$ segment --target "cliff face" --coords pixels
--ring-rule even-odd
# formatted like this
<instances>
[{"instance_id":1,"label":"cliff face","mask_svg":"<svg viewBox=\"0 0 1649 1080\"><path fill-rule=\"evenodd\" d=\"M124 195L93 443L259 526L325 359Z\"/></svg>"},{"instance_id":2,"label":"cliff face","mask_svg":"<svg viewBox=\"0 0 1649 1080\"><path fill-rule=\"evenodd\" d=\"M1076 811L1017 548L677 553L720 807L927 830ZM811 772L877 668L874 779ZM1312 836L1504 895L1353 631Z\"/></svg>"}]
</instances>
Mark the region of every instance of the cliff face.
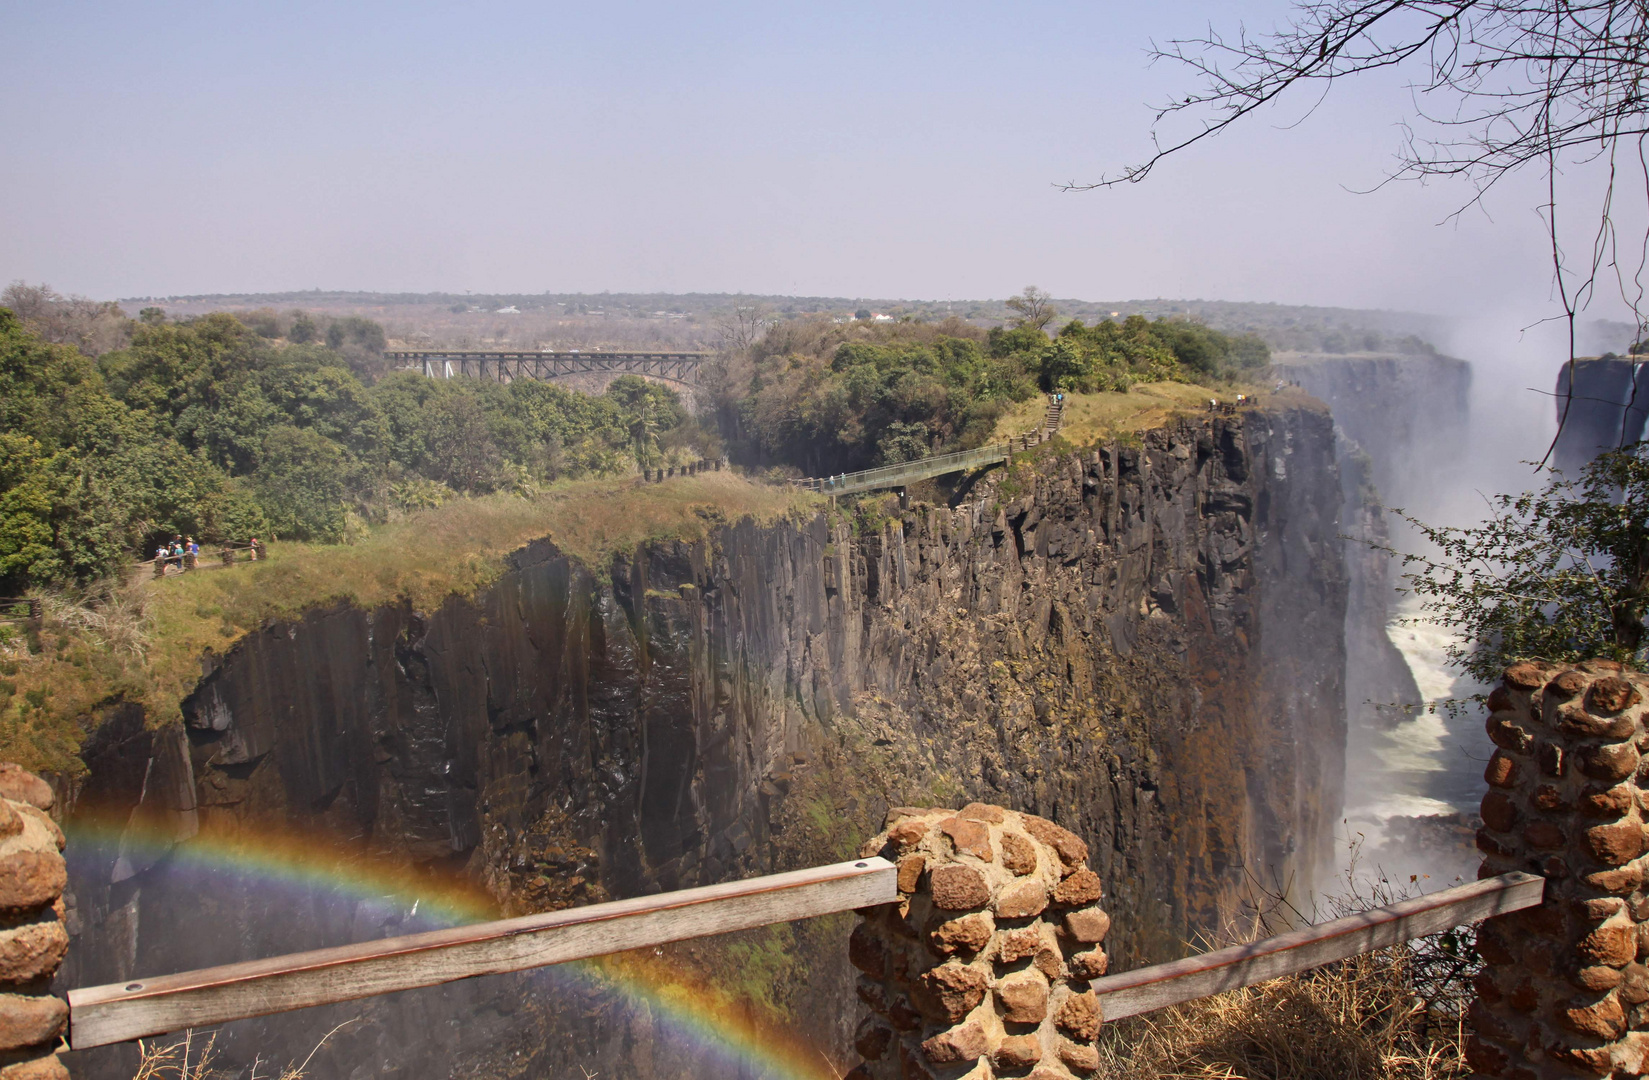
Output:
<instances>
[{"instance_id":1,"label":"cliff face","mask_svg":"<svg viewBox=\"0 0 1649 1080\"><path fill-rule=\"evenodd\" d=\"M1640 360L1621 358L1589 358L1559 367L1554 392L1556 417L1561 427L1551 463L1572 479L1577 479L1581 469L1601 452L1627 446L1644 438L1649 414L1649 371Z\"/></svg>"},{"instance_id":2,"label":"cliff face","mask_svg":"<svg viewBox=\"0 0 1649 1080\"><path fill-rule=\"evenodd\" d=\"M1239 911L1248 875L1304 885L1329 850L1343 776L1345 595L1333 431L1327 414L1300 406L1179 422L1133 445L1053 454L987 479L958 506L894 511L889 501L789 525L725 524L704 543L647 546L598 577L544 543L520 551L494 587L431 612L335 608L269 628L209 662L185 709L187 732L149 733L131 712L113 716L87 752L90 775L70 815L126 815L181 845L278 823L329 844L468 875L513 913L678 888L847 857L893 804L994 802L1053 818L1088 840L1117 925L1107 945L1120 962L1171 952L1192 928L1213 928ZM301 1056L339 1019L366 1017L328 1044L329 1071L341 1076L534 1075L583 1067L613 1076L743 1075L672 1042L659 1017L602 990L535 977L493 979L228 1027L229 1058ZM291 901L254 882L187 874L178 855L115 843L85 850L73 878L75 943L63 985L85 985L404 931L405 913L340 895ZM842 1049L854 1014L842 923L820 919L785 939L783 963L806 965L805 1000L775 999L797 1030ZM119 1076L120 1051L79 1055L77 1076ZM715 948L681 957L717 973Z\"/></svg>"}]
</instances>

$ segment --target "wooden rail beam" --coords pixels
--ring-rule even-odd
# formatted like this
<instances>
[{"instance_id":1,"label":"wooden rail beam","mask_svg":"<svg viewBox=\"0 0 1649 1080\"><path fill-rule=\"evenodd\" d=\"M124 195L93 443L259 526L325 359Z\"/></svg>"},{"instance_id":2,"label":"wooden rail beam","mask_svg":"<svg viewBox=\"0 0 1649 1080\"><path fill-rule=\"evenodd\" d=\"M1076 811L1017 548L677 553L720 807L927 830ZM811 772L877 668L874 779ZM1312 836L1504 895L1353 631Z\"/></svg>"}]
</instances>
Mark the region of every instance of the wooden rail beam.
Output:
<instances>
[{"instance_id":1,"label":"wooden rail beam","mask_svg":"<svg viewBox=\"0 0 1649 1080\"><path fill-rule=\"evenodd\" d=\"M70 991L69 1045L75 1050L157 1034L484 975L522 970L670 942L897 901L896 868L883 858L874 857L828 866L597 905L270 958L171 975Z\"/></svg>"},{"instance_id":2,"label":"wooden rail beam","mask_svg":"<svg viewBox=\"0 0 1649 1080\"><path fill-rule=\"evenodd\" d=\"M1099 979L1091 982L1106 1021L1136 1015L1313 968L1492 916L1537 906L1542 902L1545 878L1525 873L1509 873L1246 944Z\"/></svg>"}]
</instances>

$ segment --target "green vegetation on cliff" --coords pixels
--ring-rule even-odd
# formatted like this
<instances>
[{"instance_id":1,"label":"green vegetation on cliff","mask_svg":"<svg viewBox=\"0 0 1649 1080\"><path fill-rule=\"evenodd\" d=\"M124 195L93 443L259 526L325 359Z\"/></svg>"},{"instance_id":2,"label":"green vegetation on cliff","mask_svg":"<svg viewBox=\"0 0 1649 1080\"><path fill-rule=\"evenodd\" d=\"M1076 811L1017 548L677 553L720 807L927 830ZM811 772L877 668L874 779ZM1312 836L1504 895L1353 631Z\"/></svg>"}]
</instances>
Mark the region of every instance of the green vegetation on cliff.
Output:
<instances>
[{"instance_id":1,"label":"green vegetation on cliff","mask_svg":"<svg viewBox=\"0 0 1649 1080\"><path fill-rule=\"evenodd\" d=\"M658 465L671 450L697 458L702 438L671 390L633 377L620 378L597 398L531 379L505 385L476 379L434 380L399 371L368 386L330 346L272 341L225 314L178 324L137 324L130 345L93 360L72 346L49 343L4 308L0 313L0 596L47 583L85 582L108 575L178 533L209 543L258 537L338 542L406 511L435 507L461 494L530 493L557 479L627 474L639 452Z\"/></svg>"},{"instance_id":2,"label":"green vegetation on cliff","mask_svg":"<svg viewBox=\"0 0 1649 1080\"><path fill-rule=\"evenodd\" d=\"M83 729L101 707L124 701L140 703L152 723L171 722L199 677L202 656L225 651L243 636L275 620L298 618L306 609L331 603L365 607L404 602L421 611L439 606L447 596L471 596L505 571L507 555L543 538L598 571L617 553L648 540L701 538L714 523L747 516L766 522L808 509L814 497L782 488L754 485L723 471L647 485L631 481L563 481L532 497L497 495L452 501L372 531L352 545L282 543L266 561L202 569L179 577L138 578L124 585L107 580L94 594L48 592L45 625L37 631L0 626L0 757L37 769L73 773Z\"/></svg>"},{"instance_id":3,"label":"green vegetation on cliff","mask_svg":"<svg viewBox=\"0 0 1649 1080\"><path fill-rule=\"evenodd\" d=\"M777 325L745 355L731 357L708 390L717 425L736 459L823 475L907 461L984 444L998 436L1001 419L1025 402L1040 407L1039 392L1121 393L1141 384L1198 383L1220 386L1263 367L1269 356L1259 339L1225 335L1193 323L1135 317L1088 326L1072 320L1051 339L1040 326L1054 314L1045 306L1013 326L984 331L960 321L885 324L800 319Z\"/></svg>"},{"instance_id":4,"label":"green vegetation on cliff","mask_svg":"<svg viewBox=\"0 0 1649 1080\"><path fill-rule=\"evenodd\" d=\"M95 358L37 317L26 322L0 307L0 595L45 594L48 611L43 627L0 626L0 754L43 768L72 771L81 728L110 703L138 702L155 723L174 719L206 653L224 651L248 631L324 603L436 605L448 594L470 595L497 576L507 553L543 536L598 570L612 552L653 536L694 535L710 518L786 514L799 497L719 473L650 486L628 481L638 467L718 453L723 439L737 460L810 472L836 472L974 446L1039 423L1044 391L1072 391L1072 435L1147 423L1199 406L1207 393L1193 382L1220 383L1265 361L1264 346L1188 323L1136 318L1044 332L1053 310L1028 289L1017 325L985 332L966 324L785 322L711 373L703 426L666 387L623 376L596 397L537 381L434 380L406 371L363 382L354 352L382 350L381 331L365 319L335 321L323 329L304 320L216 314L176 323L148 310ZM278 540L275 559L155 581L132 581L132 563L177 533L201 540L208 565L217 541Z\"/></svg>"}]
</instances>

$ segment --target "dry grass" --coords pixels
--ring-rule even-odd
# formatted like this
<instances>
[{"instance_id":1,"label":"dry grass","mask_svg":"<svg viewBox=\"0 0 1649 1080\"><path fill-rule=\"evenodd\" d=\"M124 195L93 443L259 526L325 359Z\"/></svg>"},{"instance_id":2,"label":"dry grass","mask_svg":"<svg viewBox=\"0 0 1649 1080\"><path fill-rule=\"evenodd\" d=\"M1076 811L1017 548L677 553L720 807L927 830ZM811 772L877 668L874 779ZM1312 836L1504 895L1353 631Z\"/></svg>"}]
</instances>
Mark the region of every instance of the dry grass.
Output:
<instances>
[{"instance_id":1,"label":"dry grass","mask_svg":"<svg viewBox=\"0 0 1649 1080\"><path fill-rule=\"evenodd\" d=\"M1101 1040L1102 1062L1099 1076L1107 1080L1454 1080L1470 1075L1463 1059L1462 1013L1456 1009L1429 1004L1416 993L1413 949L1400 947L1108 1025Z\"/></svg>"},{"instance_id":2,"label":"dry grass","mask_svg":"<svg viewBox=\"0 0 1649 1080\"><path fill-rule=\"evenodd\" d=\"M504 572L507 554L544 537L600 574L615 553L652 539L700 539L714 523L751 516L764 522L804 512L818 500L811 495L755 484L723 471L647 485L633 480L566 482L528 499L504 495L457 500L374 530L353 545L276 544L268 560L220 568L204 561L201 571L156 580L140 572L126 585L109 585L91 594L50 595L43 627L31 640L20 634L0 645L0 758L52 772L74 772L83 727L94 708L116 700L141 701L152 724L174 721L182 699L198 681L202 654L223 651L269 621L294 617L312 606L340 603L366 608L399 601L430 611L450 595L472 595Z\"/></svg>"},{"instance_id":3,"label":"dry grass","mask_svg":"<svg viewBox=\"0 0 1649 1080\"><path fill-rule=\"evenodd\" d=\"M1463 1060L1465 1011L1475 993L1471 980L1482 966L1475 950L1475 927L1462 927L1297 974L1120 1021L1102 1029L1099 1080L1463 1080L1472 1073ZM1361 872L1361 838L1351 841L1337 888L1306 913L1286 898L1288 890L1251 880L1245 918L1213 940L1199 942L1195 952L1265 937L1303 926L1383 907L1419 894L1419 879L1393 883L1380 871Z\"/></svg>"},{"instance_id":4,"label":"dry grass","mask_svg":"<svg viewBox=\"0 0 1649 1080\"><path fill-rule=\"evenodd\" d=\"M1321 404L1299 391L1287 388L1276 392L1245 384L1214 388L1192 384L1164 382L1137 385L1125 393L1066 394L1062 436L1075 445L1088 445L1163 426L1178 417L1205 413L1210 397L1230 402L1241 392L1263 404L1291 406ZM1046 396L1040 394L1014 407L1000 419L994 433L995 440L1005 440L1043 423L1047 407Z\"/></svg>"},{"instance_id":5,"label":"dry grass","mask_svg":"<svg viewBox=\"0 0 1649 1080\"><path fill-rule=\"evenodd\" d=\"M1085 394L1068 393L1065 400L1064 419L1061 434L1069 441L1081 445L1159 426L1172 417L1205 407L1210 396L1224 396L1204 387L1179 383L1152 383L1139 385L1128 391ZM1040 425L1044 419L1048 403L1045 395L1037 395L1025 402L1017 404L999 420L995 433L995 439L1004 440Z\"/></svg>"},{"instance_id":6,"label":"dry grass","mask_svg":"<svg viewBox=\"0 0 1649 1080\"><path fill-rule=\"evenodd\" d=\"M140 1061L133 1080L222 1080L241 1075L240 1070L222 1071L212 1068L218 1054L215 1032L198 1038L193 1031L186 1031L181 1039L165 1045L139 1040ZM320 1040L301 1063L289 1063L280 1070L259 1058L255 1059L245 1080L303 1080L310 1062L332 1036L357 1019L351 1019L335 1027Z\"/></svg>"}]
</instances>

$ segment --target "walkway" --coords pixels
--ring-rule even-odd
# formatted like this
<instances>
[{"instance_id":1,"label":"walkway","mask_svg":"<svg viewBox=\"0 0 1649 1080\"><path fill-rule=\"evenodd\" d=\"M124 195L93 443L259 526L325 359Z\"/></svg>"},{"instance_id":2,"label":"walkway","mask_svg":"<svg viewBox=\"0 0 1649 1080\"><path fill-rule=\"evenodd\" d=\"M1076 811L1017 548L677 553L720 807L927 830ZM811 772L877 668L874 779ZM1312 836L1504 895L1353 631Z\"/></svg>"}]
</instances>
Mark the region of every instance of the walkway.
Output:
<instances>
[{"instance_id":1,"label":"walkway","mask_svg":"<svg viewBox=\"0 0 1649 1080\"><path fill-rule=\"evenodd\" d=\"M1026 451L1052 438L1062 425L1062 398L1050 394L1043 425L1003 443L830 477L805 479L792 482L803 489L833 496L902 487L920 480L1008 461L1013 453Z\"/></svg>"}]
</instances>

